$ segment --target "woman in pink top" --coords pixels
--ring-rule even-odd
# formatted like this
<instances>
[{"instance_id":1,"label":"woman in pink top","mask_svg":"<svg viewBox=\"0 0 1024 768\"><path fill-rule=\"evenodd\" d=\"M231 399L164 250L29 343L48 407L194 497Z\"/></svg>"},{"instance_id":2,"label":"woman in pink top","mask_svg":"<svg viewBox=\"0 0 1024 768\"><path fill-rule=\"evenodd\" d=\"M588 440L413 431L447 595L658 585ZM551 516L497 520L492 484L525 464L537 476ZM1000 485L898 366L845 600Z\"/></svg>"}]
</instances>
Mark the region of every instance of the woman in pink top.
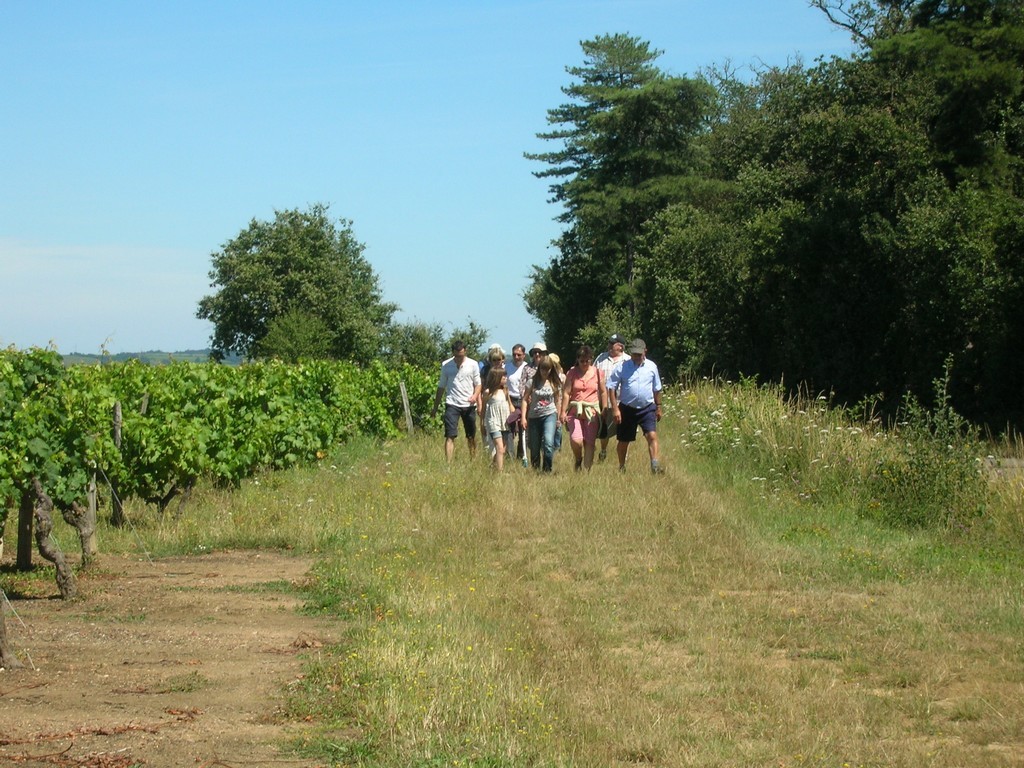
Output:
<instances>
[{"instance_id":1,"label":"woman in pink top","mask_svg":"<svg viewBox=\"0 0 1024 768\"><path fill-rule=\"evenodd\" d=\"M589 346L583 345L577 352L577 363L567 372L559 414L560 421L566 425L575 459L575 470L584 468L589 471L592 465L601 415L607 395L603 373L593 363L593 352Z\"/></svg>"}]
</instances>

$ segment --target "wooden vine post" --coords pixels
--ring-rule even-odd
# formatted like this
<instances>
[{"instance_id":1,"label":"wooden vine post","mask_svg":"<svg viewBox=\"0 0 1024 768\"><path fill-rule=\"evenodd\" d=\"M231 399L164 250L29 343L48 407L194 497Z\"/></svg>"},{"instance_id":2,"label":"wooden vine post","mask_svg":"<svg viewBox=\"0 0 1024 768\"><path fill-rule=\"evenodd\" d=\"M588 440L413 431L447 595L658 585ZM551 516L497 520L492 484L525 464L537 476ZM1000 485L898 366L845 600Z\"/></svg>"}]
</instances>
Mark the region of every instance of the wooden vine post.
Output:
<instances>
[{"instance_id":1,"label":"wooden vine post","mask_svg":"<svg viewBox=\"0 0 1024 768\"><path fill-rule=\"evenodd\" d=\"M412 435L414 431L414 425L406 386L404 381L400 381L399 384L406 424L408 434Z\"/></svg>"},{"instance_id":2,"label":"wooden vine post","mask_svg":"<svg viewBox=\"0 0 1024 768\"><path fill-rule=\"evenodd\" d=\"M98 551L96 535L96 529L98 498L96 475L95 471L91 477L87 492L87 506L84 511L83 526L89 533L81 542L82 546L82 561L84 566L93 559Z\"/></svg>"},{"instance_id":3,"label":"wooden vine post","mask_svg":"<svg viewBox=\"0 0 1024 768\"><path fill-rule=\"evenodd\" d=\"M119 494L119 490L115 481L108 479L111 489L112 508L110 521L112 525L119 528L125 525L125 520L123 506ZM122 410L120 402L115 402L113 408L112 431L112 437L116 448L120 453L122 438Z\"/></svg>"},{"instance_id":4,"label":"wooden vine post","mask_svg":"<svg viewBox=\"0 0 1024 768\"><path fill-rule=\"evenodd\" d=\"M24 491L21 496L19 511L16 566L19 571L29 571L32 567L32 560L33 516L34 506L32 494L28 491Z\"/></svg>"}]
</instances>

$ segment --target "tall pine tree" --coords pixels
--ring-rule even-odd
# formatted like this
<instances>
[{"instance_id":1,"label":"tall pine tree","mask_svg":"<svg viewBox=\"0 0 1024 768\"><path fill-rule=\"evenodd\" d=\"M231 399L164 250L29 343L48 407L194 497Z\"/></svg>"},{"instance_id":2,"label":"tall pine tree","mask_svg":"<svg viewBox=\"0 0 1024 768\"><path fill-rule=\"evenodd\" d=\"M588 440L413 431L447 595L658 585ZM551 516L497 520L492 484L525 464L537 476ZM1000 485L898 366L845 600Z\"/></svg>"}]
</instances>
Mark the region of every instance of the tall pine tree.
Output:
<instances>
[{"instance_id":1,"label":"tall pine tree","mask_svg":"<svg viewBox=\"0 0 1024 768\"><path fill-rule=\"evenodd\" d=\"M559 252L548 266L536 268L525 296L529 310L544 324L549 346L567 351L578 339L578 328L593 322L604 305L633 308L633 277L636 242L645 221L667 205L688 196L693 170L700 165L692 140L706 129L715 93L706 82L664 75L653 63L662 53L638 38L617 33L581 43L585 65L566 69L576 80L562 90L571 101L548 111L548 123L555 128L537 137L562 143L558 150L526 155L549 166L535 176L552 179L552 201L564 207L557 218L566 226L556 244Z\"/></svg>"}]
</instances>

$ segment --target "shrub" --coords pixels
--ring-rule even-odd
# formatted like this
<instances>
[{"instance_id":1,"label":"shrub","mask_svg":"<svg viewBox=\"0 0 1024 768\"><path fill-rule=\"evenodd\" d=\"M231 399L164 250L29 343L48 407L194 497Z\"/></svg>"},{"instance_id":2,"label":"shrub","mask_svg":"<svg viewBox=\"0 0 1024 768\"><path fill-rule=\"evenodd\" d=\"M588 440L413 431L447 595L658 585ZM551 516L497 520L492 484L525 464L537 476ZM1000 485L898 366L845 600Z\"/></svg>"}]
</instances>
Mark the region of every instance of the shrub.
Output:
<instances>
[{"instance_id":1,"label":"shrub","mask_svg":"<svg viewBox=\"0 0 1024 768\"><path fill-rule=\"evenodd\" d=\"M912 394L905 396L901 409L901 418L892 433L894 439L885 445L866 479L869 514L887 523L910 527L943 525L968 530L985 517L990 493L980 459L984 453L977 429L973 427L954 410L948 399L948 364L945 378L935 381L936 407L932 410L924 408Z\"/></svg>"}]
</instances>

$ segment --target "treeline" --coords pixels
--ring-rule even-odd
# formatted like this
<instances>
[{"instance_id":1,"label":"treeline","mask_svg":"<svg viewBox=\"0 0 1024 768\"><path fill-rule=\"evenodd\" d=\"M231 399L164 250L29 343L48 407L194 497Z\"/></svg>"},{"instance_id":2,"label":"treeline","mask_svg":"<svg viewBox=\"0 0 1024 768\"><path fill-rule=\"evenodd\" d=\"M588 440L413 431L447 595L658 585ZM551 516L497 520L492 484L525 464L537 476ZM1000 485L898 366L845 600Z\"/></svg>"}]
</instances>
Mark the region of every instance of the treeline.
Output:
<instances>
[{"instance_id":1,"label":"treeline","mask_svg":"<svg viewBox=\"0 0 1024 768\"><path fill-rule=\"evenodd\" d=\"M208 349L196 349L171 352L156 350L151 350L139 352L110 353L106 352L96 354L75 352L62 354L64 365L81 365L123 363L133 360L152 365L166 364L174 361L181 362L206 362L211 360L212 351ZM225 357L223 362L234 364L240 363L241 359L236 356Z\"/></svg>"},{"instance_id":2,"label":"treeline","mask_svg":"<svg viewBox=\"0 0 1024 768\"><path fill-rule=\"evenodd\" d=\"M535 270L525 296L529 309L545 324L548 346L565 350L582 341L597 344L611 330L643 336L663 370L685 374L745 375L834 394L841 403L879 397L883 408L895 406L908 391L928 402L936 379L948 373L949 395L961 414L997 429L1024 426L1024 10L1020 0L816 2L811 3L852 34L859 47L853 57L765 69L748 81L723 68L688 77L672 77L654 64L661 53L634 36L604 36L583 43L584 65L569 68L568 102L548 112L550 131L539 136L555 143L556 150L527 156L543 163L564 227L554 259Z\"/></svg>"}]
</instances>

